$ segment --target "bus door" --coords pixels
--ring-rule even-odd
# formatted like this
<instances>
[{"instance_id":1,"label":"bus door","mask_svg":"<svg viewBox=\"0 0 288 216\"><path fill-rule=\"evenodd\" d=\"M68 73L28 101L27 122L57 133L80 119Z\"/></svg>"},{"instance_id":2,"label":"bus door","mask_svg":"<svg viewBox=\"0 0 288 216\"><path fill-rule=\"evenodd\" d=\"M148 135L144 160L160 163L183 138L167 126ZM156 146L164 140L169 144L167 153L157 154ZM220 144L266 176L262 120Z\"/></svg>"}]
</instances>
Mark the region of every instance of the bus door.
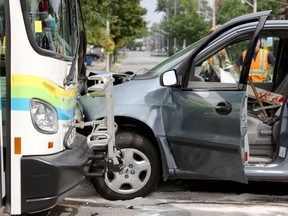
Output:
<instances>
[{"instance_id":1,"label":"bus door","mask_svg":"<svg viewBox=\"0 0 288 216\"><path fill-rule=\"evenodd\" d=\"M5 162L6 144L5 130L6 114L6 86L5 55L6 47L5 26L5 17L4 4L4 0L0 0L0 72L1 76L0 85L0 93L1 97L0 106L0 206L1 208L4 204L3 200L6 194L5 187L5 166L6 160Z\"/></svg>"}]
</instances>

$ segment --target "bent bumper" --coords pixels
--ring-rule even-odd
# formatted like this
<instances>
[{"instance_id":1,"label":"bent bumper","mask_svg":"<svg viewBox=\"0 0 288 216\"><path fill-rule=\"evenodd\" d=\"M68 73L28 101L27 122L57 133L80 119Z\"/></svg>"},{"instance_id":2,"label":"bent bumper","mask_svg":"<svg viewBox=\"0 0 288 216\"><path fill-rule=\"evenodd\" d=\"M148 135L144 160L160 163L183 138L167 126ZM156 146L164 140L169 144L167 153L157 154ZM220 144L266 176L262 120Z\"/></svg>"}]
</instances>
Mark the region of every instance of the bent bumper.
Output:
<instances>
[{"instance_id":1,"label":"bent bumper","mask_svg":"<svg viewBox=\"0 0 288 216\"><path fill-rule=\"evenodd\" d=\"M92 153L86 142L86 138L78 133L75 139L75 144L72 149L57 153L57 154L41 156L29 156L21 158L21 195L22 193L21 203L22 213L29 213L44 210L53 207L59 200L64 198L80 185L85 179L83 172L88 161L88 155Z\"/></svg>"}]
</instances>

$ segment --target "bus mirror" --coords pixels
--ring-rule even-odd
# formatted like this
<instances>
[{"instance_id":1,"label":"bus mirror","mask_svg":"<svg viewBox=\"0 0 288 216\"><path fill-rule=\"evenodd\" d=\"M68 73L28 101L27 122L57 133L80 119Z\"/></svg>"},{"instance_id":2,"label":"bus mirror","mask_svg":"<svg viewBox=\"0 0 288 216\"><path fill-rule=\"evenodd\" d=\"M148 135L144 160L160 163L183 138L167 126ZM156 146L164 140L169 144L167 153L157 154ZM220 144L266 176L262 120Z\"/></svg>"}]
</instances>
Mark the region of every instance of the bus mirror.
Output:
<instances>
[{"instance_id":1,"label":"bus mirror","mask_svg":"<svg viewBox=\"0 0 288 216\"><path fill-rule=\"evenodd\" d=\"M82 31L80 33L80 40L79 44L80 42L78 53L79 56L78 61L78 72L79 76L85 77L86 75L86 68L84 64L85 60L86 52L86 38L85 33L86 32Z\"/></svg>"},{"instance_id":2,"label":"bus mirror","mask_svg":"<svg viewBox=\"0 0 288 216\"><path fill-rule=\"evenodd\" d=\"M87 46L86 35L84 21L84 19L81 7L80 0L78 0L79 8L79 13L81 20L82 27L80 33L80 43L78 53L79 56L78 61L78 77L86 77L86 68L84 62L85 64L86 56L86 50Z\"/></svg>"}]
</instances>

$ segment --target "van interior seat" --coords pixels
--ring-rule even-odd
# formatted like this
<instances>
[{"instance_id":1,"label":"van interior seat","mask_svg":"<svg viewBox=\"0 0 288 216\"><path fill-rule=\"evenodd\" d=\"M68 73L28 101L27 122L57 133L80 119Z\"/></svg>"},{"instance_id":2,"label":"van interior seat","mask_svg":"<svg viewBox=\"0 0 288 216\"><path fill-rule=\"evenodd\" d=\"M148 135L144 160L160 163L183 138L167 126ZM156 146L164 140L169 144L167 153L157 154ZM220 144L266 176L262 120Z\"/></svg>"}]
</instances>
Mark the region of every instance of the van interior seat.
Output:
<instances>
[{"instance_id":1,"label":"van interior seat","mask_svg":"<svg viewBox=\"0 0 288 216\"><path fill-rule=\"evenodd\" d=\"M276 148L277 140L278 142L280 121L279 120L274 123L273 126L266 124L255 115L248 111L248 116L247 121L248 125L248 129L247 136L248 134L249 147L250 155L253 156L264 156L273 157L274 152ZM288 72L285 77L281 82L274 92L282 95L287 96L288 94ZM277 116L280 116L281 109L280 107L276 113Z\"/></svg>"},{"instance_id":2,"label":"van interior seat","mask_svg":"<svg viewBox=\"0 0 288 216\"><path fill-rule=\"evenodd\" d=\"M274 152L275 147L275 143L273 141L272 130L272 126L266 124L261 120L256 117L248 115L247 121L248 125L248 130L247 132L249 144L249 151L251 156L263 156L272 157Z\"/></svg>"}]
</instances>

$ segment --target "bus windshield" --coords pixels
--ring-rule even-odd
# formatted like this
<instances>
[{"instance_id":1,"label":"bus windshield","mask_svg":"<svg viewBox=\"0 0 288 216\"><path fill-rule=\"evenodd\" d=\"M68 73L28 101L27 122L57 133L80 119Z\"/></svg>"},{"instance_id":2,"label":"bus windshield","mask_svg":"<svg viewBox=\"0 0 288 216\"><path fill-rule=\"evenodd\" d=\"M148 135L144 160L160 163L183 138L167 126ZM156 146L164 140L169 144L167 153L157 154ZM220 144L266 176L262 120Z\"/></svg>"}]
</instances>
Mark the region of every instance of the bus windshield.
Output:
<instances>
[{"instance_id":1,"label":"bus windshield","mask_svg":"<svg viewBox=\"0 0 288 216\"><path fill-rule=\"evenodd\" d=\"M77 21L76 2L73 0L31 0L27 1L28 9L30 25L32 29L32 33L35 41L38 46L43 49L52 52L61 54L65 56L71 57L75 56L77 49L77 40L78 36L77 25Z\"/></svg>"}]
</instances>

